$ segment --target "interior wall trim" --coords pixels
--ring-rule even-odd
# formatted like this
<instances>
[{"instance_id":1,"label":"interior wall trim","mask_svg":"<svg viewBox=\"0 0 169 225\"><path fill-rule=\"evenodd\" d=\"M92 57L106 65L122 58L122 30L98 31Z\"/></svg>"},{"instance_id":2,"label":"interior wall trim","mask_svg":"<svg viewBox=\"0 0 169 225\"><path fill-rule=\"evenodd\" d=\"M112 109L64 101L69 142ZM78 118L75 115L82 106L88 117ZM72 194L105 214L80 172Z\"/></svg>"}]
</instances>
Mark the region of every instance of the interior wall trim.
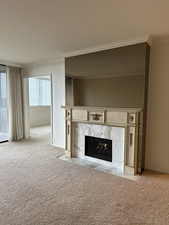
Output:
<instances>
[{"instance_id":1,"label":"interior wall trim","mask_svg":"<svg viewBox=\"0 0 169 225\"><path fill-rule=\"evenodd\" d=\"M96 52L104 50L107 50L115 48L127 46L141 43L149 42L149 36L145 36L140 38L129 40L123 40L118 42L114 42L103 45L98 46L84 49L79 50L67 53L62 57L68 57L80 55Z\"/></svg>"}]
</instances>

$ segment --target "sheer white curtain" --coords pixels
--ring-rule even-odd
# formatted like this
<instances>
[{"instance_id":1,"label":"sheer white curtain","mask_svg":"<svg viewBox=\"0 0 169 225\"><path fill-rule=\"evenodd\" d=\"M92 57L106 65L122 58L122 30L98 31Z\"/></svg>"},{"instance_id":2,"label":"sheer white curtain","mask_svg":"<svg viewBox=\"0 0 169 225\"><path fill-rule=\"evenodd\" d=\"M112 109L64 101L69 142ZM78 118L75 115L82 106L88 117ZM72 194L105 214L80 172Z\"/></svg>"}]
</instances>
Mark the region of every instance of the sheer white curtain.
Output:
<instances>
[{"instance_id":1,"label":"sheer white curtain","mask_svg":"<svg viewBox=\"0 0 169 225\"><path fill-rule=\"evenodd\" d=\"M9 140L14 141L20 140L23 139L24 135L23 110L23 98L22 79L22 72L20 68L10 67L8 67L7 70L7 77L8 95L8 99L9 123Z\"/></svg>"}]
</instances>

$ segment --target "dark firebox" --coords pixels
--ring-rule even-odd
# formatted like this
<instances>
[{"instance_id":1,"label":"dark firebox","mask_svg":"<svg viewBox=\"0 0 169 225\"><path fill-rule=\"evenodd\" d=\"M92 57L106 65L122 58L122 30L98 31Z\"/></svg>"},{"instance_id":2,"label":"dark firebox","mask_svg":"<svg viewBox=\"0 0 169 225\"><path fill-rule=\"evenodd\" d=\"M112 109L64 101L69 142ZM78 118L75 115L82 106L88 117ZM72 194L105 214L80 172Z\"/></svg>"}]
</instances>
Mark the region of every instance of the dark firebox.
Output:
<instances>
[{"instance_id":1,"label":"dark firebox","mask_svg":"<svg viewBox=\"0 0 169 225\"><path fill-rule=\"evenodd\" d=\"M89 136L85 136L85 155L88 156L104 160L112 162L112 140L100 138L93 137Z\"/></svg>"}]
</instances>

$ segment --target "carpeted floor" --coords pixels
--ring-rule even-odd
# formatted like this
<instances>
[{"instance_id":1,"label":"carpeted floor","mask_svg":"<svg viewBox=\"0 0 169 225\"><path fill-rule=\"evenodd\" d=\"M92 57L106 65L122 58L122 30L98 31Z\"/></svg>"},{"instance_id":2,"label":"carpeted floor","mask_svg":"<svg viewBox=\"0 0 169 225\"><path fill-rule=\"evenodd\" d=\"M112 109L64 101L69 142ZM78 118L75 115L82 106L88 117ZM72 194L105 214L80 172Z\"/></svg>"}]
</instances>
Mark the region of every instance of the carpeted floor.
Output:
<instances>
[{"instance_id":1,"label":"carpeted floor","mask_svg":"<svg viewBox=\"0 0 169 225\"><path fill-rule=\"evenodd\" d=\"M113 225L165 225L169 224L169 175L164 175L147 173L145 176L138 177L136 181L132 181L105 173L97 171L91 168L87 168L67 162L61 160L57 158L64 153L60 150L48 145L46 136L37 136L28 141L10 144L6 143L0 145L0 225Z\"/></svg>"}]
</instances>

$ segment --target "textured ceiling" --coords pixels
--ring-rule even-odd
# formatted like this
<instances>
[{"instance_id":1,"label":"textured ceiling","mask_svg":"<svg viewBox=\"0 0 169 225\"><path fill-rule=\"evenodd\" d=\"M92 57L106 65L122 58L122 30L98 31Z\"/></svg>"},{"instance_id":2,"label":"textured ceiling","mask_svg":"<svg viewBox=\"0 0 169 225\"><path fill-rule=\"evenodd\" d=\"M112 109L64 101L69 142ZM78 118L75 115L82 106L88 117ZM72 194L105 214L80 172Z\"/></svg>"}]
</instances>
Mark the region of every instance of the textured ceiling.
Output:
<instances>
[{"instance_id":1,"label":"textured ceiling","mask_svg":"<svg viewBox=\"0 0 169 225\"><path fill-rule=\"evenodd\" d=\"M63 0L0 0L0 26L1 30L0 37L0 62L7 61L15 63L24 64L46 60L52 60L75 51L96 47L111 43L117 43L121 41L126 41L135 40L152 35L160 35L167 34L168 30L169 13L169 1L165 0L161 1L157 0L141 0L143 1L130 0Z\"/></svg>"}]
</instances>

